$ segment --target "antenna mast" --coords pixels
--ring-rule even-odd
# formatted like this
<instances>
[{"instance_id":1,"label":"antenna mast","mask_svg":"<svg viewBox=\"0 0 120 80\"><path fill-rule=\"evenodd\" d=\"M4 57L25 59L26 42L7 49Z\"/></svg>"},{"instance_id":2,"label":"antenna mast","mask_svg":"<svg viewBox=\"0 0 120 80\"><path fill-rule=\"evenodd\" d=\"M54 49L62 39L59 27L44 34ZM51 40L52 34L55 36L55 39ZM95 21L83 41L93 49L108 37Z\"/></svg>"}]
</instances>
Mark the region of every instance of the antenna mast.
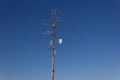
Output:
<instances>
[{"instance_id":1,"label":"antenna mast","mask_svg":"<svg viewBox=\"0 0 120 80\"><path fill-rule=\"evenodd\" d=\"M47 23L52 26L52 28L50 32L50 36L52 37L52 40L50 40L50 46L49 50L53 51L52 52L52 80L55 80L55 64L56 52L57 42L59 43L57 44L62 44L62 39L58 39L57 41L57 35L55 34L57 34L56 30L57 26L59 26L61 22L59 18L60 18L58 15L58 11L58 10L56 9L52 10L52 14L51 14L53 19L52 23L51 21L46 21L50 23Z\"/></svg>"}]
</instances>

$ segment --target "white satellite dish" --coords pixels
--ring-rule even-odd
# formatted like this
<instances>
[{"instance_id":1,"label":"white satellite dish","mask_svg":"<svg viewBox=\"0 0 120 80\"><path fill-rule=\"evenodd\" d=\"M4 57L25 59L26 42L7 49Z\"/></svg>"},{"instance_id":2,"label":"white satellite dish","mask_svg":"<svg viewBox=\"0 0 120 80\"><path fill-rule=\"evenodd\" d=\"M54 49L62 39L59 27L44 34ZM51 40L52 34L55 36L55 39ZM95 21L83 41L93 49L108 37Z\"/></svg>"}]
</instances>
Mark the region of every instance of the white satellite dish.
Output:
<instances>
[{"instance_id":1,"label":"white satellite dish","mask_svg":"<svg viewBox=\"0 0 120 80\"><path fill-rule=\"evenodd\" d=\"M59 40L58 38L58 43L61 44L62 44L62 38L60 38Z\"/></svg>"},{"instance_id":2,"label":"white satellite dish","mask_svg":"<svg viewBox=\"0 0 120 80\"><path fill-rule=\"evenodd\" d=\"M53 46L54 45L54 41L52 40L50 40L50 46Z\"/></svg>"}]
</instances>

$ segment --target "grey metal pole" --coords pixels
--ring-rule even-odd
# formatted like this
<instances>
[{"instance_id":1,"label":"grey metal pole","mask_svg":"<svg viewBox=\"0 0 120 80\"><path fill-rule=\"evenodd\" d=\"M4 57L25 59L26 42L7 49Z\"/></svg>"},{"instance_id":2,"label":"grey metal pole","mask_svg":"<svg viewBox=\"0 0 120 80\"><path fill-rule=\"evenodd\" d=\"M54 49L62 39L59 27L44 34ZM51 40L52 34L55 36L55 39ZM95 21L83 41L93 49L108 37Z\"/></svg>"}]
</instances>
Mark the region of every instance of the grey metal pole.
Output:
<instances>
[{"instance_id":1,"label":"grey metal pole","mask_svg":"<svg viewBox=\"0 0 120 80\"><path fill-rule=\"evenodd\" d=\"M56 47L57 42L56 37L56 28L60 23L61 21L58 19L60 18L57 13L57 9L54 9L52 13L53 21L49 21L47 22L52 22L52 30L50 31L51 33L50 34L52 37L52 39L50 43L50 48L48 49L52 51L52 80L55 80L55 63L56 53L56 49L57 45ZM51 26L51 23L50 24Z\"/></svg>"},{"instance_id":2,"label":"grey metal pole","mask_svg":"<svg viewBox=\"0 0 120 80\"><path fill-rule=\"evenodd\" d=\"M53 41L54 45L53 43L53 48L52 51L53 49L52 60L52 80L55 80L55 63L56 51L56 15L54 15L54 19L53 28Z\"/></svg>"},{"instance_id":3,"label":"grey metal pole","mask_svg":"<svg viewBox=\"0 0 120 80\"><path fill-rule=\"evenodd\" d=\"M53 38L53 46L52 51L53 49L52 60L52 80L55 80L55 63L56 51L56 24L57 22L56 21L57 13L55 9L53 12L54 23L53 24L53 33L52 31L53 35L52 34Z\"/></svg>"},{"instance_id":4,"label":"grey metal pole","mask_svg":"<svg viewBox=\"0 0 120 80\"><path fill-rule=\"evenodd\" d=\"M55 61L56 51L57 50L53 49L52 60L52 80L55 80Z\"/></svg>"}]
</instances>

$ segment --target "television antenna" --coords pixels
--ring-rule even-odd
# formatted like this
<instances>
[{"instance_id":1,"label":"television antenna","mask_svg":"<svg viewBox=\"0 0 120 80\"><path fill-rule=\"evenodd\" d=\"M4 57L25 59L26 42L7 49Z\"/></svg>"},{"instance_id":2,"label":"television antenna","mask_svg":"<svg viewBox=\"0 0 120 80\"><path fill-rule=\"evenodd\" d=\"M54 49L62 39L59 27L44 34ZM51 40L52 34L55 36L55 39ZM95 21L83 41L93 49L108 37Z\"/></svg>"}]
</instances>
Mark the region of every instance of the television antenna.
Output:
<instances>
[{"instance_id":1,"label":"television antenna","mask_svg":"<svg viewBox=\"0 0 120 80\"><path fill-rule=\"evenodd\" d=\"M51 11L51 15L53 20L43 20L45 23L45 25L53 26L51 27L51 31L48 31L44 34L50 34L50 35L52 38L52 40L50 40L50 47L47 49L50 50L52 51L52 80L55 80L55 62L56 54L56 50L57 44L62 44L62 38L58 39L57 38L57 34L56 30L58 26L59 26L61 22L60 18L58 14L58 9L57 8L52 10Z\"/></svg>"}]
</instances>

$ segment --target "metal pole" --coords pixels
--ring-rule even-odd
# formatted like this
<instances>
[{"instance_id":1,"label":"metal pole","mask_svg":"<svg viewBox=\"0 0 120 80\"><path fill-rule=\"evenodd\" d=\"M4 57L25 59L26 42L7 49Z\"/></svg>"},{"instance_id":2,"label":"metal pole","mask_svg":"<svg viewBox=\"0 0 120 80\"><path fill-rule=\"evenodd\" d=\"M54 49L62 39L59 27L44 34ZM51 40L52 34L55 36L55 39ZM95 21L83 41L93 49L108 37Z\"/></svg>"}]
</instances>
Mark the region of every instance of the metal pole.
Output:
<instances>
[{"instance_id":1,"label":"metal pole","mask_svg":"<svg viewBox=\"0 0 120 80\"><path fill-rule=\"evenodd\" d=\"M52 31L53 35L53 44L54 42L53 46L52 51L53 49L52 53L53 51L52 58L52 80L55 80L55 63L56 51L56 22L57 24L56 19L57 13L55 9L53 12L54 23L53 21L53 33Z\"/></svg>"},{"instance_id":2,"label":"metal pole","mask_svg":"<svg viewBox=\"0 0 120 80\"><path fill-rule=\"evenodd\" d=\"M57 9L53 9L55 10L52 10L52 13L53 21L46 21L51 23L50 24L51 25L52 23L52 30L50 32L51 37L52 35L52 39L50 43L50 48L48 49L52 51L52 80L55 80L55 63L56 53L56 49L57 45L56 47L57 42L56 37L56 28L59 24L60 25L61 22L59 18L60 18L57 13ZM48 24L49 24L49 23L48 23Z\"/></svg>"},{"instance_id":3,"label":"metal pole","mask_svg":"<svg viewBox=\"0 0 120 80\"><path fill-rule=\"evenodd\" d=\"M53 47L52 51L53 49L52 53L53 51L52 58L52 80L55 80L55 63L56 51L56 11L53 16L54 17L53 30L53 43L54 43Z\"/></svg>"},{"instance_id":4,"label":"metal pole","mask_svg":"<svg viewBox=\"0 0 120 80\"><path fill-rule=\"evenodd\" d=\"M55 56L56 52L54 48L53 50L52 59L52 80L55 80Z\"/></svg>"}]
</instances>

